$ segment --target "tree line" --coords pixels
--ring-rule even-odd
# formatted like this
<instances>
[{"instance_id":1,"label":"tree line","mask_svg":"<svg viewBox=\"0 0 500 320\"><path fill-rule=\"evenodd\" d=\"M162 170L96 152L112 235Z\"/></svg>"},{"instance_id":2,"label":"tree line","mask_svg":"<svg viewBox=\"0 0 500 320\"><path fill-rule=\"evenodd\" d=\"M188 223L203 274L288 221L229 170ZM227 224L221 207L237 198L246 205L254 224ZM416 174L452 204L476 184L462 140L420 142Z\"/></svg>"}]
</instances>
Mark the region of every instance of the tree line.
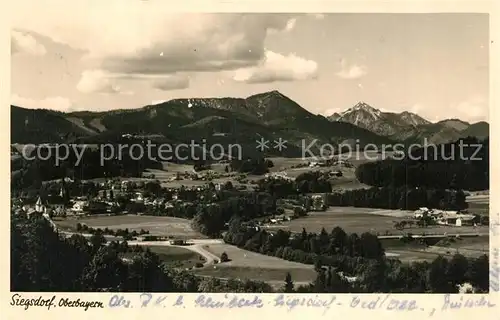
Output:
<instances>
[{"instance_id":1,"label":"tree line","mask_svg":"<svg viewBox=\"0 0 500 320\"><path fill-rule=\"evenodd\" d=\"M383 187L373 187L368 189L346 190L343 192L335 192L327 195L327 204L330 206L347 206L377 208L411 210L415 210L421 207L433 208L447 210L459 210L466 209L468 206L464 192L460 190L433 189L424 187L417 187L401 186L399 187L389 186Z\"/></svg>"},{"instance_id":2,"label":"tree line","mask_svg":"<svg viewBox=\"0 0 500 320\"><path fill-rule=\"evenodd\" d=\"M250 251L261 253L296 262L315 265L318 275L315 281L309 285L297 288L297 292L409 292L425 292L448 293L458 292L458 285L468 281L481 292L487 292L489 284L488 271L489 266L488 257L484 255L476 259L457 254L450 259L439 256L431 263L425 262L402 263L399 259L386 258L384 250L377 236L369 233L364 233L360 236L354 233L348 235L341 227L335 227L329 234L324 228L319 234L309 233L304 229L301 234L293 236L287 231L279 230L274 233L242 227L239 219L235 218L230 223L229 230L224 236L224 241ZM357 277L355 281L349 282L345 276ZM290 286L290 280L288 275L284 287Z\"/></svg>"},{"instance_id":3,"label":"tree line","mask_svg":"<svg viewBox=\"0 0 500 320\"><path fill-rule=\"evenodd\" d=\"M22 158L22 164L16 165L20 168L16 173L12 175L11 184L11 190L20 190L28 188L37 189L41 187L43 181L59 179L66 177L70 177L74 180L82 180L105 177L109 178L114 177L140 177L143 171L147 168L161 169L161 163L140 154L138 149L122 149L120 158L117 155L109 160L102 161L102 157L111 155L101 154L99 148L87 147L83 150L77 150L82 153L80 162L77 155L71 146L68 148L69 152L66 159L60 158L65 155L66 150L61 146L51 146L49 147L38 147L38 154L36 149L31 152L29 156L36 157L32 160ZM59 148L59 159L56 159L56 148ZM117 152L118 146L113 149Z\"/></svg>"},{"instance_id":4,"label":"tree line","mask_svg":"<svg viewBox=\"0 0 500 320\"><path fill-rule=\"evenodd\" d=\"M448 188L470 190L482 190L489 189L489 138L483 141L473 138L459 140L453 143L431 146L414 150L404 156L403 160L387 159L374 162L369 162L358 166L355 173L358 180L363 183L373 186L404 186L438 188L446 189Z\"/></svg>"}]
</instances>

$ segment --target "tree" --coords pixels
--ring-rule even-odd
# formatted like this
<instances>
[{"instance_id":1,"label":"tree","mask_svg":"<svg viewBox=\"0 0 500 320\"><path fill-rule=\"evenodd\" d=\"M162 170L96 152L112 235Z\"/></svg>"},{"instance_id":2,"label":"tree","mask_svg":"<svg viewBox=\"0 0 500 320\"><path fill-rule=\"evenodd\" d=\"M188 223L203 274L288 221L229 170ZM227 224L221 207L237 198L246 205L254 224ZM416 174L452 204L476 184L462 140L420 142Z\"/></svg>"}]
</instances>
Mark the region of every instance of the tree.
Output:
<instances>
[{"instance_id":1,"label":"tree","mask_svg":"<svg viewBox=\"0 0 500 320\"><path fill-rule=\"evenodd\" d=\"M363 233L360 239L362 254L363 257L371 259L378 259L384 256L384 250L382 245L380 241L377 236L370 233Z\"/></svg>"},{"instance_id":2,"label":"tree","mask_svg":"<svg viewBox=\"0 0 500 320\"><path fill-rule=\"evenodd\" d=\"M429 288L435 293L442 293L455 292L448 280L446 276L447 271L448 267L448 260L441 256L438 256L431 264L427 272L427 280Z\"/></svg>"},{"instance_id":3,"label":"tree","mask_svg":"<svg viewBox=\"0 0 500 320\"><path fill-rule=\"evenodd\" d=\"M83 277L83 281L84 289L89 290L98 290L107 289L111 291L120 291L121 286L122 287L126 280L127 267L118 256L117 252L111 248L104 246L99 248L97 252L87 268L84 270Z\"/></svg>"},{"instance_id":4,"label":"tree","mask_svg":"<svg viewBox=\"0 0 500 320\"><path fill-rule=\"evenodd\" d=\"M294 284L292 280L291 274L288 271L285 278L284 292L287 293L293 293L294 291Z\"/></svg>"},{"instance_id":5,"label":"tree","mask_svg":"<svg viewBox=\"0 0 500 320\"><path fill-rule=\"evenodd\" d=\"M318 272L319 272L324 269L322 267L323 265L321 259L321 258L322 257L318 256L315 261L314 264L314 269Z\"/></svg>"},{"instance_id":6,"label":"tree","mask_svg":"<svg viewBox=\"0 0 500 320\"><path fill-rule=\"evenodd\" d=\"M317 293L321 293L325 292L326 282L325 270L321 270L317 272L317 276L316 279L313 284L314 292Z\"/></svg>"},{"instance_id":7,"label":"tree","mask_svg":"<svg viewBox=\"0 0 500 320\"><path fill-rule=\"evenodd\" d=\"M102 232L98 232L94 233L90 239L90 241L92 248L93 252L96 253L99 249L100 248L105 245L107 241Z\"/></svg>"},{"instance_id":8,"label":"tree","mask_svg":"<svg viewBox=\"0 0 500 320\"><path fill-rule=\"evenodd\" d=\"M234 189L233 185L231 181L227 181L224 185L224 188L222 189L227 190L232 190Z\"/></svg>"},{"instance_id":9,"label":"tree","mask_svg":"<svg viewBox=\"0 0 500 320\"><path fill-rule=\"evenodd\" d=\"M220 257L220 261L223 262L228 262L229 260L228 256L226 252L223 252Z\"/></svg>"},{"instance_id":10,"label":"tree","mask_svg":"<svg viewBox=\"0 0 500 320\"><path fill-rule=\"evenodd\" d=\"M345 231L341 228L337 226L332 231L330 235L330 240L331 238L329 253L334 254L338 252L340 253L344 253L345 252L345 248L347 241L347 235Z\"/></svg>"},{"instance_id":11,"label":"tree","mask_svg":"<svg viewBox=\"0 0 500 320\"><path fill-rule=\"evenodd\" d=\"M488 292L489 288L489 263L487 255L483 255L473 260L469 265L469 269L467 275L471 282L473 286L477 288L482 292Z\"/></svg>"},{"instance_id":12,"label":"tree","mask_svg":"<svg viewBox=\"0 0 500 320\"><path fill-rule=\"evenodd\" d=\"M467 258L460 254L455 254L449 262L446 276L453 286L455 287L466 282L467 278L466 274L468 270L468 262Z\"/></svg>"}]
</instances>

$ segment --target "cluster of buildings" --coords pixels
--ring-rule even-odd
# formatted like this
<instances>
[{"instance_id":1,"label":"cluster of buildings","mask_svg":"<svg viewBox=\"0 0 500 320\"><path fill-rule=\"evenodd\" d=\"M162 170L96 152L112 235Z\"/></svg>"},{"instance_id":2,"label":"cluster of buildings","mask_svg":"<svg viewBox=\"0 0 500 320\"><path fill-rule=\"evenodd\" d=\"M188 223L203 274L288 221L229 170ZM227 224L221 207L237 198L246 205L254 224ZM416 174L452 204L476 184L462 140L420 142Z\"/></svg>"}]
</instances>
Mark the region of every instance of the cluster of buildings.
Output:
<instances>
[{"instance_id":1,"label":"cluster of buildings","mask_svg":"<svg viewBox=\"0 0 500 320\"><path fill-rule=\"evenodd\" d=\"M419 219L426 217L429 217L434 220L438 224L442 225L465 226L473 226L477 223L474 215L460 212L461 211L450 211L434 209L430 209L423 206L414 212L414 218Z\"/></svg>"},{"instance_id":2,"label":"cluster of buildings","mask_svg":"<svg viewBox=\"0 0 500 320\"><path fill-rule=\"evenodd\" d=\"M169 188L163 189L161 195L155 192L147 192L148 186L139 180L139 182L127 180L109 180L96 184L97 191L91 194L75 197L69 197L65 183L62 182L59 194L46 194L46 195L27 198L26 197L13 199L13 210L17 213L23 212L29 215L33 213L45 214L51 216L55 216L99 214L106 214L127 213L129 209L134 211L134 213L141 214L148 211L148 207L155 210L158 209L167 211L173 208L177 208L192 205L190 201L180 199L180 193L195 193L189 197L197 197L201 199L208 196L216 197L216 193L204 193L207 189L214 188L215 192L220 190L224 187L220 183L201 186L184 186L181 188Z\"/></svg>"},{"instance_id":3,"label":"cluster of buildings","mask_svg":"<svg viewBox=\"0 0 500 320\"><path fill-rule=\"evenodd\" d=\"M282 171L283 172L277 172L269 173L265 174L265 178L270 179L280 179L285 180L292 181L295 179L289 176L288 176L286 172Z\"/></svg>"}]
</instances>

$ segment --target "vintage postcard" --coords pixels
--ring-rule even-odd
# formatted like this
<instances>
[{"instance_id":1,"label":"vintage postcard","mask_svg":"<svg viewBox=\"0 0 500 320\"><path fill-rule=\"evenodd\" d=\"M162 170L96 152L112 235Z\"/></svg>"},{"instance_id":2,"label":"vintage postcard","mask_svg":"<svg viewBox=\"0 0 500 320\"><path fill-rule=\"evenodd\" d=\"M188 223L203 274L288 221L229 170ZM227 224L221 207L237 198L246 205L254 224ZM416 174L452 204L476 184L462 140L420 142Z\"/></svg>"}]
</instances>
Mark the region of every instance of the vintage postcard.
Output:
<instances>
[{"instance_id":1,"label":"vintage postcard","mask_svg":"<svg viewBox=\"0 0 500 320\"><path fill-rule=\"evenodd\" d=\"M4 201L11 209L4 216L4 251L5 279L2 302L10 318L169 317L240 317L271 316L333 318L337 316L453 319L460 317L494 318L498 300L498 206L493 203L497 192L493 140L495 67L495 2L403 1L321 1L246 1L242 2L190 1L177 5L167 1L87 1L25 0L9 4L5 37L10 37L10 53L6 50L6 80L3 142L10 147L10 160L4 161Z\"/></svg>"}]
</instances>

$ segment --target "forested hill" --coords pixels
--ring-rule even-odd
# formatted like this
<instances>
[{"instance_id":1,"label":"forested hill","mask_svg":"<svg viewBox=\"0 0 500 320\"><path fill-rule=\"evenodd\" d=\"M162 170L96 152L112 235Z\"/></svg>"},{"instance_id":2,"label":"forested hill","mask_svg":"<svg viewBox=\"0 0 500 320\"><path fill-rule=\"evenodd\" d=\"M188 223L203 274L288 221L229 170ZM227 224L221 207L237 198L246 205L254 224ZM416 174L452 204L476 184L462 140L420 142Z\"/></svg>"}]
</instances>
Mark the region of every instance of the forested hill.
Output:
<instances>
[{"instance_id":1,"label":"forested hill","mask_svg":"<svg viewBox=\"0 0 500 320\"><path fill-rule=\"evenodd\" d=\"M311 113L291 99L276 91L271 91L244 98L207 98L175 99L158 104L135 109L98 112L82 112L64 113L38 109L26 109L11 105L11 143L57 143L69 135L84 143L108 143L110 138L127 134L138 135L145 137L153 136L162 138L174 143L185 143L191 140L215 140L219 143L238 143L252 147L248 149L255 149L255 140L262 138L271 141L280 138L287 140L289 152L294 150L293 146L300 146L302 139L318 139L318 143L339 143L348 139L359 140L361 145L372 143L378 145L392 143L391 139L352 124L343 122L330 122L325 117Z\"/></svg>"},{"instance_id":2,"label":"forested hill","mask_svg":"<svg viewBox=\"0 0 500 320\"><path fill-rule=\"evenodd\" d=\"M359 166L356 171L356 177L360 182L374 186L421 186L446 189L481 190L489 189L489 138L482 140L474 138L467 138L451 143L412 150L404 155L404 159L388 159L364 164Z\"/></svg>"}]
</instances>

